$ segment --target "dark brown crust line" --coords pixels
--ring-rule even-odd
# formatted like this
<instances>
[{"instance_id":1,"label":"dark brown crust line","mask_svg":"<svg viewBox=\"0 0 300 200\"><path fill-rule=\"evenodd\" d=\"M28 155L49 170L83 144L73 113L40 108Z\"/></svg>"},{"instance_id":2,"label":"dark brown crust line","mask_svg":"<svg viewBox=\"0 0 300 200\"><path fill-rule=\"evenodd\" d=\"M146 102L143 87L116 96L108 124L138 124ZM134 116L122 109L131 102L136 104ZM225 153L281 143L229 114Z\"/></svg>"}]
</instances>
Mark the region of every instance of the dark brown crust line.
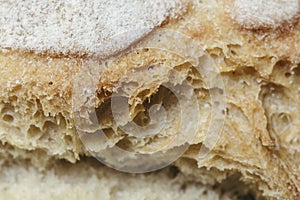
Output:
<instances>
[{"instance_id":1,"label":"dark brown crust line","mask_svg":"<svg viewBox=\"0 0 300 200\"><path fill-rule=\"evenodd\" d=\"M285 37L291 33L295 27L299 26L299 21L300 13L298 13L298 15L293 17L291 20L281 22L280 25L274 28L267 25L263 25L255 28L249 28L244 26L237 23L237 24L241 26L241 32L242 30L246 31L250 31L253 32L256 36L260 38L267 37L271 35L274 37Z\"/></svg>"}]
</instances>

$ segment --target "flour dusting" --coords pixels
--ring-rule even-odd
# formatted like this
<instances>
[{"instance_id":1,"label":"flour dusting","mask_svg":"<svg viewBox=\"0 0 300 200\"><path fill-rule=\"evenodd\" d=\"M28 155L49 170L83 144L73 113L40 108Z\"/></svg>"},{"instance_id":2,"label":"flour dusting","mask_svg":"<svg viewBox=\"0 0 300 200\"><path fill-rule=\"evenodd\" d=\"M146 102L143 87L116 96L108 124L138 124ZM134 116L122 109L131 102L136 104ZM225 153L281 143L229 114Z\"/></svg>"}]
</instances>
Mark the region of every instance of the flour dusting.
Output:
<instances>
[{"instance_id":1,"label":"flour dusting","mask_svg":"<svg viewBox=\"0 0 300 200\"><path fill-rule=\"evenodd\" d=\"M291 21L298 14L299 10L299 0L235 0L234 5L232 11L232 16L236 19L238 23L247 28L255 28L266 27L275 28L281 25L282 21L283 22Z\"/></svg>"},{"instance_id":2,"label":"flour dusting","mask_svg":"<svg viewBox=\"0 0 300 200\"><path fill-rule=\"evenodd\" d=\"M0 0L0 48L24 49L38 51L47 51L55 53L95 53L108 54L119 49L127 46L147 33L151 31L154 27L158 26L168 17L175 17L181 8L180 0L100 0L96 1L88 0L24 0L20 1L10 0ZM116 40L117 33L123 36L118 40ZM124 39L124 34L127 30L129 33Z\"/></svg>"}]
</instances>

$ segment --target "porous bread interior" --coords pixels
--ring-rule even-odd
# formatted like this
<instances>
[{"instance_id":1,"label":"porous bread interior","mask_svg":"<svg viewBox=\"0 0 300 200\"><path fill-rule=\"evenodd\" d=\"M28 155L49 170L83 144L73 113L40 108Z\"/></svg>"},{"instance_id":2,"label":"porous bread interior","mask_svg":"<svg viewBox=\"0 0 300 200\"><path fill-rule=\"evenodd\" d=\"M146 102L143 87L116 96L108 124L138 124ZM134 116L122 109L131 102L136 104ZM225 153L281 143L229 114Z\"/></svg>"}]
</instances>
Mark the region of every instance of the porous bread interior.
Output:
<instances>
[{"instance_id":1,"label":"porous bread interior","mask_svg":"<svg viewBox=\"0 0 300 200\"><path fill-rule=\"evenodd\" d=\"M243 181L256 184L267 198L296 199L300 189L299 176L299 123L299 100L300 72L298 64L299 60L300 27L297 23L293 30L282 35L271 31L263 34L241 29L224 9L226 1L214 5L209 1L203 1L199 5L195 3L189 7L189 11L180 19L168 22L166 28L178 30L192 37L202 43L206 51L214 60L220 71L224 82L227 99L227 116L224 129L217 145L205 160L198 160L197 156L203 137L191 142L193 144L183 157L194 161L196 165L189 166L187 162L182 161L177 162L178 167L186 174L195 174L200 173L197 168L216 168L216 179L224 177L223 170L241 172ZM71 102L72 88L76 75L81 67L82 59L65 57L54 57L16 51L9 51L0 53L1 79L1 141L12 145L18 148L40 152L58 158L64 158L74 162L79 156L88 154L84 149L74 129L74 123L71 112L72 108ZM205 91L205 86L197 74L191 73L192 65L169 53L153 50L147 51L135 51L126 55L106 72L101 81L100 87L104 101L106 96L114 86L115 82L123 83L130 68L139 69L144 73L148 73L148 66L158 63L173 67L191 77L195 87L202 90L203 97L199 95L199 104L206 103L209 96ZM154 86L147 86L149 93L143 94L143 99L148 95L154 95L161 83L157 81ZM107 127L112 127L109 118ZM139 66L139 60L144 62ZM199 178L194 180L205 181ZM135 65L130 64L136 61Z\"/></svg>"}]
</instances>

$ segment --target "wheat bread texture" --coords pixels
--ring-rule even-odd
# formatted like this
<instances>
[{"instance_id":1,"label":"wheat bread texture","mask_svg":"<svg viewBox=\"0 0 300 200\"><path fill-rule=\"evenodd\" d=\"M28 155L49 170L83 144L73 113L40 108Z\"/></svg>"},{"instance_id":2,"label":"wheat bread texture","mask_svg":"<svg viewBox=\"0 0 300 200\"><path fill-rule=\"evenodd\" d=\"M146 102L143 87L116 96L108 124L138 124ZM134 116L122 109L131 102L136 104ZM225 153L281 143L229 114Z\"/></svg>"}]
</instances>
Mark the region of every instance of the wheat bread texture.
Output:
<instances>
[{"instance_id":1,"label":"wheat bread texture","mask_svg":"<svg viewBox=\"0 0 300 200\"><path fill-rule=\"evenodd\" d=\"M169 93L162 86L165 80L169 80L170 69L174 69L184 75L198 93L198 105L202 108L203 124L197 132L196 137L189 139L190 148L175 164L181 173L194 177L193 181L211 185L218 184L226 179L230 173L241 174L241 180L256 189L256 194L271 199L299 199L300 181L300 137L299 133L300 89L300 26L297 20L297 12L291 17L280 22L275 18L276 26L261 27L261 21L252 20L249 27L248 21L240 20L237 10L240 1L188 1L184 13L174 19L167 19L162 27L184 33L200 44L207 55L213 58L224 81L226 97L226 103L224 127L217 144L205 159L199 159L199 152L205 137L205 131L209 125L210 109L209 101L210 97L209 89L200 75L193 70L193 63L187 61L181 57L159 49L136 49L123 55L104 70L98 84L99 112L103 128L110 133L110 140L106 145L117 145L142 151L148 151L154 146L168 141L172 137L164 132L158 133L162 136L150 141L145 138L139 139L129 137L118 131L109 107L107 104L115 88L127 88L133 112L132 119L147 107L141 103L150 97L155 97L151 103L163 101L168 105L168 112L176 116L179 106L169 98ZM91 156L80 140L75 130L72 102L73 88L78 74L88 59L84 52L79 56L56 53L29 51L22 49L5 48L1 50L0 57L1 94L0 99L1 116L0 121L0 136L2 144L3 162L12 158L18 159L25 158L29 159L32 165L44 170L47 163L57 159L64 159L76 164L82 156ZM157 32L153 31L149 36L143 38L142 43L151 44L161 37ZM45 179L64 184L63 177L52 177L51 172L44 171ZM9 173L23 173L29 176L19 165L14 168L6 169ZM29 167L37 182L41 173ZM217 191L211 191L212 197L219 197ZM176 131L176 126L170 125L170 130ZM95 180L95 184L105 184L100 180ZM71 185L62 186L67 192ZM126 176L119 173L116 178ZM148 185L147 181L139 183ZM200 192L196 189L190 193ZM90 141L88 146L94 146ZM88 184L79 187L89 187ZM156 187L151 187L154 192ZM263 13L259 19L263 19Z\"/></svg>"}]
</instances>

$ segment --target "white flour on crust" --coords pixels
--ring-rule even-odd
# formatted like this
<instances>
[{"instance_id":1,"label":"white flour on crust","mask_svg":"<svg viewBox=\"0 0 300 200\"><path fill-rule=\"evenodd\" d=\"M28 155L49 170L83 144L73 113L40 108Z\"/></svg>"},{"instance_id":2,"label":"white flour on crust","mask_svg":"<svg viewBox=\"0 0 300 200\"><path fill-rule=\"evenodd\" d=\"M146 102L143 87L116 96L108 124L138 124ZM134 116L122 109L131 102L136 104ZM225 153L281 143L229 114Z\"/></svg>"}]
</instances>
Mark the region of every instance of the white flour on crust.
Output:
<instances>
[{"instance_id":1,"label":"white flour on crust","mask_svg":"<svg viewBox=\"0 0 300 200\"><path fill-rule=\"evenodd\" d=\"M232 16L236 19L238 23L247 28L257 28L264 27L275 28L279 26L284 22L290 21L298 14L299 10L299 0L235 0L234 5L232 11Z\"/></svg>"},{"instance_id":2,"label":"white flour on crust","mask_svg":"<svg viewBox=\"0 0 300 200\"><path fill-rule=\"evenodd\" d=\"M180 0L100 0L96 1L90 0L25 0L21 1L11 0L0 0L0 48L24 49L38 51L47 51L53 53L77 53L88 54L93 53L108 54L126 46L138 39L145 34L149 32L155 27L160 25L168 16L175 17L176 13L180 10ZM130 30L129 34L122 35L119 39L115 35L123 33Z\"/></svg>"}]
</instances>

